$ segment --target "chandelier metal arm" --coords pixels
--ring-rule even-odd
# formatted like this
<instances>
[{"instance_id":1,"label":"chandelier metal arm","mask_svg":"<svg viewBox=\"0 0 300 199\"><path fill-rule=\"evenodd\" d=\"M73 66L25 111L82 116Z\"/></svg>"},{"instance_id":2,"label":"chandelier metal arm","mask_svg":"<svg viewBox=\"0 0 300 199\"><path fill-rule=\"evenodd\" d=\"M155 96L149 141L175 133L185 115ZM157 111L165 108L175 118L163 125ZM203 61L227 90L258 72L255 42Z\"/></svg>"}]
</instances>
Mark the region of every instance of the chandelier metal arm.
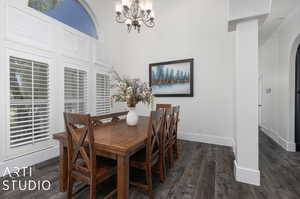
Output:
<instances>
[{"instance_id":1,"label":"chandelier metal arm","mask_svg":"<svg viewBox=\"0 0 300 199\"><path fill-rule=\"evenodd\" d=\"M116 16L116 21L119 23L125 23L126 19L127 18L122 17L121 13L118 14L118 12Z\"/></svg>"},{"instance_id":2,"label":"chandelier metal arm","mask_svg":"<svg viewBox=\"0 0 300 199\"><path fill-rule=\"evenodd\" d=\"M150 20L151 21L144 22L143 20L144 25L145 25L150 28L153 28L155 26L155 22Z\"/></svg>"}]
</instances>

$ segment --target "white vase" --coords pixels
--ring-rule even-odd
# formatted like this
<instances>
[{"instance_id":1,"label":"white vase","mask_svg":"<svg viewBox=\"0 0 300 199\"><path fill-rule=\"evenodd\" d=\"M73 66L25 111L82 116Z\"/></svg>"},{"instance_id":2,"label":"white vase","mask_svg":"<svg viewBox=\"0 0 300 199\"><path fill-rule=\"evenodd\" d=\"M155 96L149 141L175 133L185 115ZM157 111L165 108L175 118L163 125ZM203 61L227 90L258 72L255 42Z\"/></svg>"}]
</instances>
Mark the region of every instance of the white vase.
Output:
<instances>
[{"instance_id":1,"label":"white vase","mask_svg":"<svg viewBox=\"0 0 300 199\"><path fill-rule=\"evenodd\" d=\"M126 121L129 127L130 126L136 126L138 122L138 116L135 110L137 108L133 107L129 107L129 111L127 115Z\"/></svg>"}]
</instances>

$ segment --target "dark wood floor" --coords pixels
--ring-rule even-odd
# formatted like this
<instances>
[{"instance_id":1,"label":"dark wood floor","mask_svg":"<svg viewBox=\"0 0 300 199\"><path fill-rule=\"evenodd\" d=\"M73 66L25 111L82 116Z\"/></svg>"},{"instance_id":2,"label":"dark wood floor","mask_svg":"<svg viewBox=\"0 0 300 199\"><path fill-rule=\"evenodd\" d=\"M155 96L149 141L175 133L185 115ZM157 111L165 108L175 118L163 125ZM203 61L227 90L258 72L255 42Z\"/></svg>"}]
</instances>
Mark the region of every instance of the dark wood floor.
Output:
<instances>
[{"instance_id":1,"label":"dark wood floor","mask_svg":"<svg viewBox=\"0 0 300 199\"><path fill-rule=\"evenodd\" d=\"M154 179L155 183L155 195L157 199L300 199L300 154L287 152L285 151L261 132L260 137L260 159L261 181L262 185L258 187L236 182L233 175L233 153L231 148L213 145L191 142L181 142L181 156L174 169L168 171L168 178L164 184L159 184L157 178ZM51 191L27 191L23 192L15 191L5 191L0 190L0 199L62 199L67 196L63 193L59 193L58 188L58 161L55 159L35 166L33 172L35 180L42 180L49 179L52 183ZM146 193L131 186L130 193L130 199L140 199L147 198ZM99 195L100 199L103 193L108 191L114 187L114 179L111 179L105 184L98 187ZM88 193L86 188L75 198L87 198Z\"/></svg>"}]
</instances>

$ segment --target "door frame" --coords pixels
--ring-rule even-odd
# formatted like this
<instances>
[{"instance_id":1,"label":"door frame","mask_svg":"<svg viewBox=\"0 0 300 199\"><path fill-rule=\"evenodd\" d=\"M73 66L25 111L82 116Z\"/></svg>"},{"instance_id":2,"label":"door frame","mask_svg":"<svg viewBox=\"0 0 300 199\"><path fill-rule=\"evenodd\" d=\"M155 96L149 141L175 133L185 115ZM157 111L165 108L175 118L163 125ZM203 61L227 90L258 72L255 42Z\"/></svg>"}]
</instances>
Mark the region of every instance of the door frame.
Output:
<instances>
[{"instance_id":1,"label":"door frame","mask_svg":"<svg viewBox=\"0 0 300 199\"><path fill-rule=\"evenodd\" d=\"M289 151L294 152L296 151L295 132L295 107L296 101L295 103L296 95L295 97L296 81L296 56L298 47L300 44L300 33L294 37L291 41L292 41L290 44L289 71L289 109L288 118L289 123L288 130L288 136L287 138L288 140L286 148Z\"/></svg>"},{"instance_id":2,"label":"door frame","mask_svg":"<svg viewBox=\"0 0 300 199\"><path fill-rule=\"evenodd\" d=\"M297 132L296 123L297 119L300 117L300 113L296 111L299 108L300 104L297 103L297 94L299 89L300 91L300 88L297 87L297 82L300 81L300 73L298 77L298 73L300 69L300 62L299 64L300 58L300 43L297 48L294 63L295 61L295 74L294 79L295 77L294 84L294 98L295 102L294 103L294 132L295 136L294 141L295 139L295 145L296 151L300 151L300 130L299 128ZM299 62L298 60L299 58Z\"/></svg>"},{"instance_id":3,"label":"door frame","mask_svg":"<svg viewBox=\"0 0 300 199\"><path fill-rule=\"evenodd\" d=\"M258 126L261 127L262 125L262 107L263 107L262 103L263 99L262 101L263 97L263 75L264 74L260 73L258 79Z\"/></svg>"}]
</instances>

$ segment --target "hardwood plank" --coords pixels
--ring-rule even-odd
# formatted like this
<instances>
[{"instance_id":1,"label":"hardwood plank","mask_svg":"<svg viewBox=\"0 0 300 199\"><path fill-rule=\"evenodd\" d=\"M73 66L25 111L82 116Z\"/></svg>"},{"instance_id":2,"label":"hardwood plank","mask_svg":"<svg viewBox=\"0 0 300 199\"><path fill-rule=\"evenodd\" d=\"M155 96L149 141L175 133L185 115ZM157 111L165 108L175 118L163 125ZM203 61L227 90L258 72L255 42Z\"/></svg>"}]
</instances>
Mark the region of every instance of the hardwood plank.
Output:
<instances>
[{"instance_id":1,"label":"hardwood plank","mask_svg":"<svg viewBox=\"0 0 300 199\"><path fill-rule=\"evenodd\" d=\"M166 182L165 180L164 184L160 184L155 192L155 196L159 198L168 198L168 195L172 194L173 191L177 185L177 183L183 176L185 172L186 168L190 167L186 164L192 159L192 156L188 155L182 155L175 163L175 167L169 170L168 170ZM181 153L184 154L188 154L192 151L195 151L198 144L199 143L185 142L180 142L180 148L182 149Z\"/></svg>"},{"instance_id":2,"label":"hardwood plank","mask_svg":"<svg viewBox=\"0 0 300 199\"><path fill-rule=\"evenodd\" d=\"M216 164L216 156L215 152L214 147L213 145L203 145L207 147L207 150L205 154L204 152L204 157L202 157L202 161L200 158L197 164L201 163L200 170L200 172L198 176L197 187L196 185L195 190L192 198L207 199L214 199L215 194L215 190Z\"/></svg>"}]
</instances>

